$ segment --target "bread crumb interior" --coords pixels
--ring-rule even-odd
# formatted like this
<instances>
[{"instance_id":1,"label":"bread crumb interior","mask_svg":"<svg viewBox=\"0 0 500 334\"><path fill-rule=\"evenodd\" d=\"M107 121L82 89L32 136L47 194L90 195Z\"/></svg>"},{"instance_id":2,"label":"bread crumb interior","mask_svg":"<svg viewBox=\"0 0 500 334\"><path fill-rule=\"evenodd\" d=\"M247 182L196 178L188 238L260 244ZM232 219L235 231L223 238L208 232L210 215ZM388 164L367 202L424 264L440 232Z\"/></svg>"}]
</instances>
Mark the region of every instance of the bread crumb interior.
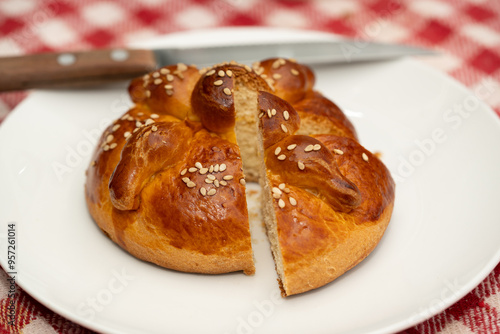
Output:
<instances>
[{"instance_id":1,"label":"bread crumb interior","mask_svg":"<svg viewBox=\"0 0 500 334\"><path fill-rule=\"evenodd\" d=\"M258 103L258 92L241 85L239 85L237 81L234 94L234 101L236 113L235 131L237 143L240 149L245 177L248 182L260 182L262 198L261 209L266 228L268 239L271 245L271 249L280 283L286 289L286 282L284 274L282 256L278 237L277 222L270 182L267 176L264 154L262 133L259 128L258 119L258 115L260 111Z\"/></svg>"}]
</instances>

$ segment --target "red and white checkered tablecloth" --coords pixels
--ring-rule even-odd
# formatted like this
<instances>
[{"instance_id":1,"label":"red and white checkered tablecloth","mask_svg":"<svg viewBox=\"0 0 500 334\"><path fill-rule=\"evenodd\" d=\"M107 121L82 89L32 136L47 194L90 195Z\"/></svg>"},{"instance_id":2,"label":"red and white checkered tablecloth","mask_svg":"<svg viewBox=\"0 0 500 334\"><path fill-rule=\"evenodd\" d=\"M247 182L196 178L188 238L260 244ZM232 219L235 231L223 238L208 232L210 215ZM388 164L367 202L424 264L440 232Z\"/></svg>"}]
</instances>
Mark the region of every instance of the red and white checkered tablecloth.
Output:
<instances>
[{"instance_id":1,"label":"red and white checkered tablecloth","mask_svg":"<svg viewBox=\"0 0 500 334\"><path fill-rule=\"evenodd\" d=\"M91 0L0 0L0 56L15 55L51 51L85 49L98 47L121 46L133 41L184 30L228 26L266 26L310 29L383 42L402 43L439 50L442 56L428 60L428 64L453 77L473 90L486 82L496 93L489 95L485 101L500 115L500 0L427 0L423 1L385 0L317 0L313 1L229 0L153 0L131 1ZM477 288L440 314L404 332L407 333L500 333L500 264ZM15 300L17 314L14 326L7 324L6 309L9 302L7 275L0 269L0 333L93 333L50 311L18 287ZM0 93L0 122L27 96L29 92Z\"/></svg>"}]
</instances>

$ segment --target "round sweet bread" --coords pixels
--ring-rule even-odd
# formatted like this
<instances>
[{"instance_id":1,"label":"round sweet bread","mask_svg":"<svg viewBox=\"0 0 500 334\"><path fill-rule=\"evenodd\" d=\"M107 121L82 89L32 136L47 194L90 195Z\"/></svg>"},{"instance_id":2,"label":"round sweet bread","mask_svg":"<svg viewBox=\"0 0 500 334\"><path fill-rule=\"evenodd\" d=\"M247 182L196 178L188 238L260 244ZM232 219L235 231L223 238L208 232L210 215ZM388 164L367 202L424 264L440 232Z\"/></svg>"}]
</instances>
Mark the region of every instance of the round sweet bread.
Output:
<instances>
[{"instance_id":1,"label":"round sweet bread","mask_svg":"<svg viewBox=\"0 0 500 334\"><path fill-rule=\"evenodd\" d=\"M339 107L313 89L314 75L310 68L290 60L275 58L256 63L251 67L230 62L203 69L179 64L165 67L132 81L128 89L134 106L105 130L98 144L87 172L85 195L89 212L103 232L124 249L137 258L179 271L213 274L239 271L252 275L255 271L245 192L246 182L259 182L262 189L262 210L283 296L301 293L327 284L363 260L378 244L391 218L395 186L388 170L381 161L358 143L356 131Z\"/></svg>"}]
</instances>

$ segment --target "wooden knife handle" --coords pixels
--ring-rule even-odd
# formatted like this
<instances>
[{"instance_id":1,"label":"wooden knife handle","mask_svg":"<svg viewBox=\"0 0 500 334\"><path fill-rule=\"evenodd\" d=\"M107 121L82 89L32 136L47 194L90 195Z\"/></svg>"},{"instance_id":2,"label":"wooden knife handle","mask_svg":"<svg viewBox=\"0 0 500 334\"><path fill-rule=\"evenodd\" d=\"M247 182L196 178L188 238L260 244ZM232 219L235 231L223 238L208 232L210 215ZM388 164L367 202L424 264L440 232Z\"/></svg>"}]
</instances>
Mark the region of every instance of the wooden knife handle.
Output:
<instances>
[{"instance_id":1,"label":"wooden knife handle","mask_svg":"<svg viewBox=\"0 0 500 334\"><path fill-rule=\"evenodd\" d=\"M130 79L156 69L156 63L153 51L149 50L109 49L102 49L82 52L46 53L14 57L0 58L0 91L24 90L34 88L73 87L94 85Z\"/></svg>"}]
</instances>

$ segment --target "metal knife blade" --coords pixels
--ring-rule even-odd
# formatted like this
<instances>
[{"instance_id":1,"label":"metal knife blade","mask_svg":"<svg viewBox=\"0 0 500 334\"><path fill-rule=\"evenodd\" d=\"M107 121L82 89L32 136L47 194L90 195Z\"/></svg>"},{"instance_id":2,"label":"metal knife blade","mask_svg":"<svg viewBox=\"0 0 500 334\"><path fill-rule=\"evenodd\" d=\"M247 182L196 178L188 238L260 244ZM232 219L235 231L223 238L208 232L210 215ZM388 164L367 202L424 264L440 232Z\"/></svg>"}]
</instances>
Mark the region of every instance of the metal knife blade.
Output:
<instances>
[{"instance_id":1,"label":"metal knife blade","mask_svg":"<svg viewBox=\"0 0 500 334\"><path fill-rule=\"evenodd\" d=\"M95 85L134 78L162 66L179 63L193 64L202 67L232 60L246 64L272 57L294 58L301 63L310 64L349 63L361 61L374 61L404 56L425 55L435 54L433 51L408 46L376 43L353 40L338 40L334 41L306 41L275 43L230 45L216 45L200 47L178 47L150 50L128 49L107 49L78 52L47 53L15 57L0 58L0 91L19 90L34 88L77 87Z\"/></svg>"},{"instance_id":2,"label":"metal knife blade","mask_svg":"<svg viewBox=\"0 0 500 334\"><path fill-rule=\"evenodd\" d=\"M188 64L195 64L199 66L208 66L225 61L234 60L241 63L249 64L257 60L273 57L292 58L303 64L328 64L351 63L363 61L375 61L406 56L427 55L433 55L436 51L404 45L376 43L358 40L339 40L337 41L312 41L259 44L242 44L238 45L157 49L153 50L159 66L182 62Z\"/></svg>"}]
</instances>

